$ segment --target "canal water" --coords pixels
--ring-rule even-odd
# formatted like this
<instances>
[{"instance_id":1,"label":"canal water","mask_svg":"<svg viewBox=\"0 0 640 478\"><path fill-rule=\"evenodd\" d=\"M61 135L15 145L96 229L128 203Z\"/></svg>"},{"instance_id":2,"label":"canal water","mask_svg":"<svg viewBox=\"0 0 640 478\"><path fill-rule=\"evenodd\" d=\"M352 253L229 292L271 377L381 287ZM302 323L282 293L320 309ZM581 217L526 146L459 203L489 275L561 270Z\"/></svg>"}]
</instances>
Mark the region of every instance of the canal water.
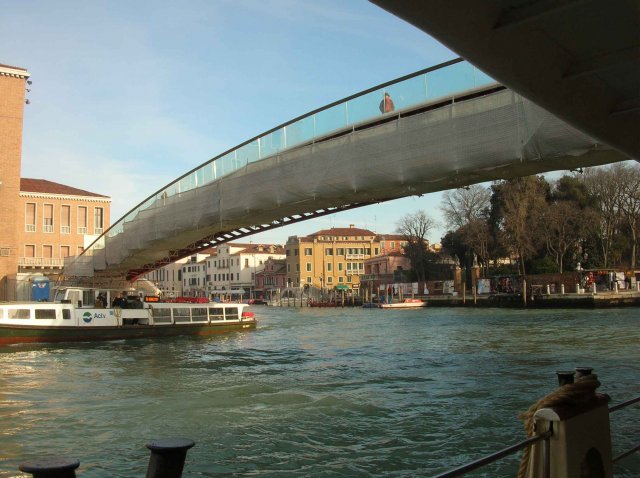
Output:
<instances>
[{"instance_id":1,"label":"canal water","mask_svg":"<svg viewBox=\"0 0 640 478\"><path fill-rule=\"evenodd\" d=\"M0 478L17 477L19 463L48 453L80 459L79 477L141 477L146 471L149 453L144 444L155 438L188 437L197 443L188 453L184 476L338 477L432 476L524 439L524 431L517 415L556 387L555 371L582 366L593 366L603 385L598 390L609 394L613 405L640 395L640 316L637 309L594 310L532 310L440 308L396 311L364 309L301 309L253 306L259 321L257 330L210 338L184 338L61 345L16 346L0 348ZM612 415L614 455L637 445L640 428L640 408L636 404ZM518 455L469 476L515 477ZM617 468L617 477L640 477L640 458L637 453Z\"/></svg>"}]
</instances>

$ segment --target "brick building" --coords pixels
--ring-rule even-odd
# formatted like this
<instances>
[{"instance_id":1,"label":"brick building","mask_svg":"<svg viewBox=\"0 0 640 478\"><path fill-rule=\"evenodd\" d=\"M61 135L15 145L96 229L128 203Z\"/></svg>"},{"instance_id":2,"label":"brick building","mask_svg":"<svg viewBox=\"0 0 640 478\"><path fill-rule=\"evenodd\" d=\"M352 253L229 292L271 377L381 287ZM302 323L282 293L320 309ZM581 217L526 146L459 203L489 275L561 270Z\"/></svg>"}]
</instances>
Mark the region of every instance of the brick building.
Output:
<instances>
[{"instance_id":1,"label":"brick building","mask_svg":"<svg viewBox=\"0 0 640 478\"><path fill-rule=\"evenodd\" d=\"M25 94L29 73L23 68L0 65L0 225L0 300L30 300L30 282L33 277L45 275L55 280L62 269L65 257L78 254L109 227L111 198L102 195L45 180L20 178Z\"/></svg>"},{"instance_id":2,"label":"brick building","mask_svg":"<svg viewBox=\"0 0 640 478\"><path fill-rule=\"evenodd\" d=\"M64 264L65 257L78 255L109 227L111 198L106 196L41 179L21 178L20 183L20 201L18 207L22 221L18 226L19 234L18 270L21 274L37 272L47 275L60 272Z\"/></svg>"},{"instance_id":3,"label":"brick building","mask_svg":"<svg viewBox=\"0 0 640 478\"><path fill-rule=\"evenodd\" d=\"M0 231L0 301L15 299L15 294L9 284L9 279L17 273L20 253L19 240L22 217L20 206L20 176L22 141L23 119L26 83L30 75L26 69L0 64L0 223L3 227Z\"/></svg>"}]
</instances>

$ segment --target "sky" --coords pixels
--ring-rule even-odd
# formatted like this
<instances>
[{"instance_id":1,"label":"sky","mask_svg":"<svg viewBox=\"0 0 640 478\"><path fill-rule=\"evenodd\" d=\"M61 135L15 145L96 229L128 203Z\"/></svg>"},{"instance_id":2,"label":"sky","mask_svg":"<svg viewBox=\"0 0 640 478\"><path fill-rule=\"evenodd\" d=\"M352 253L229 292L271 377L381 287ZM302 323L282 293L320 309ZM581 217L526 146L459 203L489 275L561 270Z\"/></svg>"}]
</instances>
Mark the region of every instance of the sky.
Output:
<instances>
[{"instance_id":1,"label":"sky","mask_svg":"<svg viewBox=\"0 0 640 478\"><path fill-rule=\"evenodd\" d=\"M302 114L381 83L458 57L426 34L365 0L196 0L176 1L68 0L3 0L0 18L0 63L28 69L32 82L24 115L22 177L45 179L112 197L112 223L147 197L186 172L242 142ZM290 235L304 235L330 227L347 227L351 224L380 233L394 233L399 217L422 209L440 224L427 238L437 243L444 231L440 211L441 193L417 196L319 218L252 236L254 242L284 243Z\"/></svg>"}]
</instances>

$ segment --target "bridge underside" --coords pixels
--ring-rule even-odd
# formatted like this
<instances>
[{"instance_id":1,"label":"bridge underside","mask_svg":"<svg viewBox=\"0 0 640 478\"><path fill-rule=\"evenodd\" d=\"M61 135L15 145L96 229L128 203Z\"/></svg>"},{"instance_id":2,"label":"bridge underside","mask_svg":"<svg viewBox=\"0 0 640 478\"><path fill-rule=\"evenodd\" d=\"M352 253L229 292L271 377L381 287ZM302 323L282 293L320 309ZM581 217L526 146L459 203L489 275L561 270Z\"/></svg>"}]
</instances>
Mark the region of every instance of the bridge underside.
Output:
<instances>
[{"instance_id":1,"label":"bridge underside","mask_svg":"<svg viewBox=\"0 0 640 478\"><path fill-rule=\"evenodd\" d=\"M623 154L597 142L512 91L497 87L490 91L444 101L361 125L254 163L210 184L158 201L125 224L124 231L115 237L105 238L104 248L95 251L90 267L100 276L125 276L130 279L199 250L271 228L341 210L407 196L424 194L487 181L609 163L629 159Z\"/></svg>"},{"instance_id":2,"label":"bridge underside","mask_svg":"<svg viewBox=\"0 0 640 478\"><path fill-rule=\"evenodd\" d=\"M640 4L633 0L497 0L489 1L467 0L448 1L436 0L369 0L426 32L500 82L590 135L640 161Z\"/></svg>"}]
</instances>

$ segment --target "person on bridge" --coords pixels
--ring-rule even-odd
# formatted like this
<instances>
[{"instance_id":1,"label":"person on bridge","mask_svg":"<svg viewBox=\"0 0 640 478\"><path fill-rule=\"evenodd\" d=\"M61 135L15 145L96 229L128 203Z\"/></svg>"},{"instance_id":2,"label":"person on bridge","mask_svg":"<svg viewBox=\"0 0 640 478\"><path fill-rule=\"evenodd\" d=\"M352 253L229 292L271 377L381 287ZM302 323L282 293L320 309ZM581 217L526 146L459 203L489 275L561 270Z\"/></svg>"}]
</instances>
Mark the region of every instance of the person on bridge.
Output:
<instances>
[{"instance_id":1,"label":"person on bridge","mask_svg":"<svg viewBox=\"0 0 640 478\"><path fill-rule=\"evenodd\" d=\"M379 105L379 108L382 114L387 113L394 111L395 107L393 101L390 96L388 92L385 92L384 97L381 101Z\"/></svg>"}]
</instances>

